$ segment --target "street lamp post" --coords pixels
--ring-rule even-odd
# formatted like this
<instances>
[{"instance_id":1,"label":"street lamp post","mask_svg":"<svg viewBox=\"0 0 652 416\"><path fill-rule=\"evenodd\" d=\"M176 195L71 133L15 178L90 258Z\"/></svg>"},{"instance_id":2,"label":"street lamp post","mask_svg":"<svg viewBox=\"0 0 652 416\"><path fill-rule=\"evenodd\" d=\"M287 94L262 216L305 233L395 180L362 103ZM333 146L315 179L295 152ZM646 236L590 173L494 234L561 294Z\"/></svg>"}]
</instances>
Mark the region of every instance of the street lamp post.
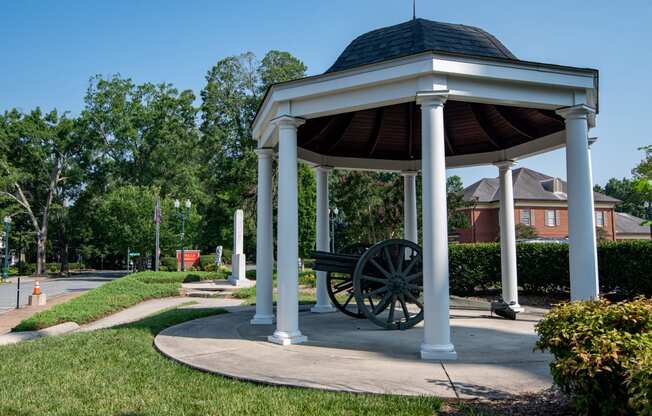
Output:
<instances>
[{"instance_id":1,"label":"street lamp post","mask_svg":"<svg viewBox=\"0 0 652 416\"><path fill-rule=\"evenodd\" d=\"M11 217L7 216L4 219L4 252L3 269L2 276L4 282L8 279L9 271L9 236L11 228Z\"/></svg>"},{"instance_id":2,"label":"street lamp post","mask_svg":"<svg viewBox=\"0 0 652 416\"><path fill-rule=\"evenodd\" d=\"M181 253L181 271L185 271L185 224L186 216L190 217L191 201L188 199L186 199L184 208L180 208L180 202L177 198L174 203L175 208L177 216L181 219L181 231L180 235Z\"/></svg>"}]
</instances>

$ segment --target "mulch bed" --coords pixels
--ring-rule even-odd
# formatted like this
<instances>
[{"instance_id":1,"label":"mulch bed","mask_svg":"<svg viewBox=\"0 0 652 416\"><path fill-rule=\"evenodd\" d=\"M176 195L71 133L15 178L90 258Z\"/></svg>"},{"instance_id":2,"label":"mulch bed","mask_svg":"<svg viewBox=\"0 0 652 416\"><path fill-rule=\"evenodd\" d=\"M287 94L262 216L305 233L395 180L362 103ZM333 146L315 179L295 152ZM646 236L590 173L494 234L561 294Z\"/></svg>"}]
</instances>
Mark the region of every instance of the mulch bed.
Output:
<instances>
[{"instance_id":1,"label":"mulch bed","mask_svg":"<svg viewBox=\"0 0 652 416\"><path fill-rule=\"evenodd\" d=\"M557 390L552 388L541 393L529 395L518 396L510 399L494 400L448 401L444 404L440 413L441 415L452 416L519 416L523 415L534 416L571 416L576 415L575 409L568 399Z\"/></svg>"}]
</instances>

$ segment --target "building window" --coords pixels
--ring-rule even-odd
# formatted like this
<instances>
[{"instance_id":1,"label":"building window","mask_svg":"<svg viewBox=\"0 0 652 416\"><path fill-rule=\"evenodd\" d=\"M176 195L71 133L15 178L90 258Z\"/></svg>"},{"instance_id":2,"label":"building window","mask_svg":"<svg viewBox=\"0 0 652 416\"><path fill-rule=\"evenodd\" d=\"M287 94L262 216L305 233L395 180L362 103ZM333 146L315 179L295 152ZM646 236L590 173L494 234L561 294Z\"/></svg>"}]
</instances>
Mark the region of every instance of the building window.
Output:
<instances>
[{"instance_id":1,"label":"building window","mask_svg":"<svg viewBox=\"0 0 652 416\"><path fill-rule=\"evenodd\" d=\"M596 211L595 214L595 218L596 226L599 227L604 227L605 225L605 220L604 211Z\"/></svg>"},{"instance_id":2,"label":"building window","mask_svg":"<svg viewBox=\"0 0 652 416\"><path fill-rule=\"evenodd\" d=\"M523 224L530 226L532 225L532 214L530 209L521 209L520 212L520 223Z\"/></svg>"},{"instance_id":3,"label":"building window","mask_svg":"<svg viewBox=\"0 0 652 416\"><path fill-rule=\"evenodd\" d=\"M547 227L554 227L558 225L559 225L559 221L558 214L556 210L546 210L545 222Z\"/></svg>"}]
</instances>

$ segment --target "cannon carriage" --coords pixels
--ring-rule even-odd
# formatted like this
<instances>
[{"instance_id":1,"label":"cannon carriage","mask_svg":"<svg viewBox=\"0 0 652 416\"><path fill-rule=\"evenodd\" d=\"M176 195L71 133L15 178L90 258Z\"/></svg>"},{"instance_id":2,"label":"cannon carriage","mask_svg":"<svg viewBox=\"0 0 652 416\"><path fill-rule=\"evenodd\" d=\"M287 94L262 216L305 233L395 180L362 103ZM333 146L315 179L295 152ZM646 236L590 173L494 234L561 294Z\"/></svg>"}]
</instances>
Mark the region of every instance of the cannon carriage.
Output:
<instances>
[{"instance_id":1,"label":"cannon carriage","mask_svg":"<svg viewBox=\"0 0 652 416\"><path fill-rule=\"evenodd\" d=\"M354 318L367 319L382 328L391 330L411 328L423 320L423 293L422 250L418 245L408 240L394 239L380 242L370 247L354 246L337 253L318 251L314 252L315 261L314 270L326 272L327 288L328 294L335 307L342 312Z\"/></svg>"}]
</instances>

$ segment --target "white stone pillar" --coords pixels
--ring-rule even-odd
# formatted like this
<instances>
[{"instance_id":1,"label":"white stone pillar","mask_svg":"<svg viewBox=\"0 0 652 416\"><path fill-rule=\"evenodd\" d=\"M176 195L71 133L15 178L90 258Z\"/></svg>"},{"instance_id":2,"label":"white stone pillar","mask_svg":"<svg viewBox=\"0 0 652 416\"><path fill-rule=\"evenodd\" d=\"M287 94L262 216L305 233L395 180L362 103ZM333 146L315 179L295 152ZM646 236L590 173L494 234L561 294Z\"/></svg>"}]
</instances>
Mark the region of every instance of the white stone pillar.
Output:
<instances>
[{"instance_id":1,"label":"white stone pillar","mask_svg":"<svg viewBox=\"0 0 652 416\"><path fill-rule=\"evenodd\" d=\"M256 277L256 312L250 324L259 325L270 325L274 323L273 306L273 240L272 191L273 149L262 148L256 150L258 157L258 180L257 203Z\"/></svg>"},{"instance_id":2,"label":"white stone pillar","mask_svg":"<svg viewBox=\"0 0 652 416\"><path fill-rule=\"evenodd\" d=\"M566 130L566 153L569 238L569 259L571 294L571 300L585 300L597 298L599 293L596 238L595 233L595 220L588 136L588 116L595 111L586 105L578 105L557 110L558 114L565 118Z\"/></svg>"},{"instance_id":3,"label":"white stone pillar","mask_svg":"<svg viewBox=\"0 0 652 416\"><path fill-rule=\"evenodd\" d=\"M304 121L300 119L288 116L280 116L273 121L278 128L279 143L278 206L277 216L278 220L277 251L277 285L278 289L276 331L267 339L271 342L283 345L298 344L308 339L299 331L298 306L298 223L297 156L297 129Z\"/></svg>"},{"instance_id":4,"label":"white stone pillar","mask_svg":"<svg viewBox=\"0 0 652 416\"><path fill-rule=\"evenodd\" d=\"M509 305L511 309L517 312L522 312L523 308L519 305L518 300L517 266L516 247L514 204L513 192L512 171L513 161L508 160L494 163L499 168L500 198L499 223L500 229L501 265L502 298L505 303Z\"/></svg>"},{"instance_id":5,"label":"white stone pillar","mask_svg":"<svg viewBox=\"0 0 652 416\"><path fill-rule=\"evenodd\" d=\"M243 251L244 233L244 228L243 223L244 215L243 210L239 209L234 212L234 227L233 236L234 240L233 244L232 265L232 272L229 279L230 283L238 287L250 287L254 285L254 283L246 278L246 258Z\"/></svg>"},{"instance_id":6,"label":"white stone pillar","mask_svg":"<svg viewBox=\"0 0 652 416\"><path fill-rule=\"evenodd\" d=\"M422 123L422 168L423 254L424 316L424 339L421 345L421 358L436 360L456 359L456 353L450 338L449 305L448 229L447 222L447 204L444 129L444 106L448 91L426 92L417 94L417 104L421 105Z\"/></svg>"},{"instance_id":7,"label":"white stone pillar","mask_svg":"<svg viewBox=\"0 0 652 416\"><path fill-rule=\"evenodd\" d=\"M403 177L404 185L404 235L404 239L418 244L417 206L416 178L417 172L413 171L404 171L400 173Z\"/></svg>"},{"instance_id":8,"label":"white stone pillar","mask_svg":"<svg viewBox=\"0 0 652 416\"><path fill-rule=\"evenodd\" d=\"M330 251L329 222L329 201L328 178L329 173L333 168L329 166L318 166L315 168L316 178L316 249L320 251ZM316 300L316 304L311 308L311 312L316 313L328 313L336 311L328 296L327 289L326 272L317 271Z\"/></svg>"}]
</instances>

